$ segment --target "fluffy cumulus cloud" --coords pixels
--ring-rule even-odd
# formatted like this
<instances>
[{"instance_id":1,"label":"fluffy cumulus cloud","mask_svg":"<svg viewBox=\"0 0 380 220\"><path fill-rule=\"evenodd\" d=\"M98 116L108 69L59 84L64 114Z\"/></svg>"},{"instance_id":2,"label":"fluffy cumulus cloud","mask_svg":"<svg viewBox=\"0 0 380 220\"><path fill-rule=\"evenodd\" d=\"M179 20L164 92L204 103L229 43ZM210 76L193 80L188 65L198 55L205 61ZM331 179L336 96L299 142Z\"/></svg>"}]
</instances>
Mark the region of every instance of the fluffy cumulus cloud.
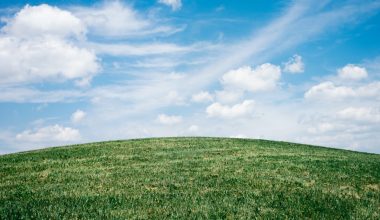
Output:
<instances>
[{"instance_id":1,"label":"fluffy cumulus cloud","mask_svg":"<svg viewBox=\"0 0 380 220\"><path fill-rule=\"evenodd\" d=\"M204 91L197 93L192 96L192 100L193 102L202 103L209 102L213 101L213 97L210 93L206 91Z\"/></svg>"},{"instance_id":2,"label":"fluffy cumulus cloud","mask_svg":"<svg viewBox=\"0 0 380 220\"><path fill-rule=\"evenodd\" d=\"M61 10L57 8L46 5L38 6L26 6L18 13L14 17L7 20L7 24L1 29L0 42L0 64L1 68L0 73L1 78L0 83L29 83L45 81L55 81L76 80L76 83L81 86L89 84L90 80L99 71L99 65L95 54L88 50L77 46L71 41L71 37L75 37L79 38L85 33L85 29L79 20L69 12Z\"/></svg>"},{"instance_id":3,"label":"fluffy cumulus cloud","mask_svg":"<svg viewBox=\"0 0 380 220\"><path fill-rule=\"evenodd\" d=\"M340 100L348 98L373 98L378 99L378 95L380 91L380 82L376 81L368 84L361 85L356 87L344 86L339 86L330 81L326 81L328 82L323 82L310 88L305 94L304 97L307 99L321 100L325 100L340 99Z\"/></svg>"},{"instance_id":4,"label":"fluffy cumulus cloud","mask_svg":"<svg viewBox=\"0 0 380 220\"><path fill-rule=\"evenodd\" d=\"M375 100L379 100L380 98L379 96L380 92L380 81L375 81L368 84L363 85L357 88L357 93L360 98L374 98Z\"/></svg>"},{"instance_id":5,"label":"fluffy cumulus cloud","mask_svg":"<svg viewBox=\"0 0 380 220\"><path fill-rule=\"evenodd\" d=\"M180 9L182 7L182 3L181 0L159 0L158 2L166 5L172 8L173 11Z\"/></svg>"},{"instance_id":6,"label":"fluffy cumulus cloud","mask_svg":"<svg viewBox=\"0 0 380 220\"><path fill-rule=\"evenodd\" d=\"M343 119L352 120L360 122L375 123L380 122L380 109L373 108L369 107L348 107L338 112L338 116Z\"/></svg>"},{"instance_id":7,"label":"fluffy cumulus cloud","mask_svg":"<svg viewBox=\"0 0 380 220\"><path fill-rule=\"evenodd\" d=\"M341 79L350 80L360 80L366 78L367 78L368 74L366 69L362 67L357 66L352 64L347 64L347 65L340 69L338 69L338 75Z\"/></svg>"},{"instance_id":8,"label":"fluffy cumulus cloud","mask_svg":"<svg viewBox=\"0 0 380 220\"><path fill-rule=\"evenodd\" d=\"M26 130L16 135L16 139L23 142L45 143L54 142L54 143L59 142L71 142L80 140L80 134L78 130L73 128L68 127L64 127L60 125L56 124L51 126L42 127L38 129L34 130Z\"/></svg>"},{"instance_id":9,"label":"fluffy cumulus cloud","mask_svg":"<svg viewBox=\"0 0 380 220\"><path fill-rule=\"evenodd\" d=\"M209 117L231 118L245 117L249 116L253 113L255 102L252 100L246 100L241 103L236 104L232 106L224 105L217 102L212 104L211 105L207 107L206 112Z\"/></svg>"},{"instance_id":10,"label":"fluffy cumulus cloud","mask_svg":"<svg viewBox=\"0 0 380 220\"><path fill-rule=\"evenodd\" d=\"M356 95L355 91L352 88L343 86L336 86L333 82L327 81L329 82L324 82L314 86L308 90L305 94L305 98L310 99L340 99L350 97L352 97Z\"/></svg>"},{"instance_id":11,"label":"fluffy cumulus cloud","mask_svg":"<svg viewBox=\"0 0 380 220\"><path fill-rule=\"evenodd\" d=\"M78 85L84 85L88 84L93 75L98 71L99 67L96 60L96 56L91 52L85 49L79 48L61 40L52 38L29 40L24 41L16 38L8 37L0 37L0 62L1 67L0 74L1 77L0 82L5 83L28 83L46 81L55 81L76 80Z\"/></svg>"},{"instance_id":12,"label":"fluffy cumulus cloud","mask_svg":"<svg viewBox=\"0 0 380 220\"><path fill-rule=\"evenodd\" d=\"M374 151L378 151L378 144L377 137L380 130L379 123L379 113L377 109L370 107L348 107L336 112L327 110L332 107L327 105L321 108L314 113L313 120L307 123L306 133L300 139L301 142L306 141L310 142L312 141L316 144L327 146L342 147L349 149L357 149L359 146L363 149Z\"/></svg>"},{"instance_id":13,"label":"fluffy cumulus cloud","mask_svg":"<svg viewBox=\"0 0 380 220\"><path fill-rule=\"evenodd\" d=\"M162 124L166 125L170 125L177 124L182 122L182 116L172 115L160 114L159 116L158 114L156 121Z\"/></svg>"},{"instance_id":14,"label":"fluffy cumulus cloud","mask_svg":"<svg viewBox=\"0 0 380 220\"><path fill-rule=\"evenodd\" d=\"M265 63L253 69L251 67L247 66L242 67L235 70L232 70L224 74L221 81L224 86L228 88L244 90L253 92L262 91L266 91L271 90L275 88L277 83L281 76L281 71L280 67L273 65L269 63Z\"/></svg>"},{"instance_id":15,"label":"fluffy cumulus cloud","mask_svg":"<svg viewBox=\"0 0 380 220\"><path fill-rule=\"evenodd\" d=\"M379 96L380 92L380 81L375 81L369 82L360 80L367 78L368 74L365 68L349 64L338 70L338 77L330 77L330 81L322 82L313 86L305 92L304 96L308 101L303 108L309 107L310 118L300 123L306 126L307 133L299 140L302 142L308 142L313 141L319 145L341 147L354 150L361 149L373 152L378 152L377 146L378 146L377 135L380 130L379 122L380 122ZM309 103L314 107L310 108ZM314 104L313 101L319 101Z\"/></svg>"},{"instance_id":16,"label":"fluffy cumulus cloud","mask_svg":"<svg viewBox=\"0 0 380 220\"><path fill-rule=\"evenodd\" d=\"M24 38L30 38L32 37L49 35L61 37L68 37L73 36L79 38L83 37L86 31L85 25L78 18L74 16L70 12L62 10L56 7L54 7L44 4L37 6L31 6L27 5L20 11L15 15L13 19L8 19L7 24L3 27L2 31L13 36Z\"/></svg>"},{"instance_id":17,"label":"fluffy cumulus cloud","mask_svg":"<svg viewBox=\"0 0 380 220\"><path fill-rule=\"evenodd\" d=\"M78 123L83 120L86 116L86 112L85 112L81 110L76 110L71 116L71 121L74 123Z\"/></svg>"},{"instance_id":18,"label":"fluffy cumulus cloud","mask_svg":"<svg viewBox=\"0 0 380 220\"><path fill-rule=\"evenodd\" d=\"M305 65L304 64L302 60L302 57L296 54L288 60L284 65L284 72L295 73L300 73L304 72Z\"/></svg>"}]
</instances>

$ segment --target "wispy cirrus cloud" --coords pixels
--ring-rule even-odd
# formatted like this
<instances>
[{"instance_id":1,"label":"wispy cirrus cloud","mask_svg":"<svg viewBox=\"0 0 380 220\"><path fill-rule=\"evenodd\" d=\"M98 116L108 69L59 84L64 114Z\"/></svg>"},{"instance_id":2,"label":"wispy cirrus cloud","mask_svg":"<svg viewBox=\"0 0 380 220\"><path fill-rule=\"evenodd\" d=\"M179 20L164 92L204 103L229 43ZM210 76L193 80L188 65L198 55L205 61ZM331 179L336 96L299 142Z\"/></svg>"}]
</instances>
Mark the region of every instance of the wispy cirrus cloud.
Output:
<instances>
[{"instance_id":1,"label":"wispy cirrus cloud","mask_svg":"<svg viewBox=\"0 0 380 220\"><path fill-rule=\"evenodd\" d=\"M115 56L140 56L159 55L182 54L193 52L201 51L214 50L220 48L220 46L206 43L198 43L191 45L179 45L171 43L163 43L165 42L157 43L158 42L152 43L146 43L139 44L133 43L117 43L113 44L97 43L90 43L86 46L95 50L98 54L102 55L102 54L106 55Z\"/></svg>"},{"instance_id":2,"label":"wispy cirrus cloud","mask_svg":"<svg viewBox=\"0 0 380 220\"><path fill-rule=\"evenodd\" d=\"M158 17L148 17L137 11L130 5L125 4L121 1L105 1L91 7L74 7L70 9L76 16L82 20L89 30L89 34L99 36L113 38L129 38L144 37L158 34L167 35L173 34L183 29L183 27L174 27L170 25L157 22Z\"/></svg>"},{"instance_id":3,"label":"wispy cirrus cloud","mask_svg":"<svg viewBox=\"0 0 380 220\"><path fill-rule=\"evenodd\" d=\"M158 0L159 3L164 4L172 8L173 11L179 10L182 6L182 1L180 0Z\"/></svg>"}]
</instances>

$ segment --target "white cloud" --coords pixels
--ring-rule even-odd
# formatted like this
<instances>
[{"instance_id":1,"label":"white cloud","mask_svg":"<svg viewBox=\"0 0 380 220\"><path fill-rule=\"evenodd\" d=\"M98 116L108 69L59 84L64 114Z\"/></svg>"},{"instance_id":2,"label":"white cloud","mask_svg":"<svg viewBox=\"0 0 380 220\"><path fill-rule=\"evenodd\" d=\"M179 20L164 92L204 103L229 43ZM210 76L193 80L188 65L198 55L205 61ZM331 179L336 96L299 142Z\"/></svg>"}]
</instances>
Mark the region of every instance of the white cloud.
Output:
<instances>
[{"instance_id":1,"label":"white cloud","mask_svg":"<svg viewBox=\"0 0 380 220\"><path fill-rule=\"evenodd\" d=\"M28 103L40 103L69 102L83 100L85 96L83 92L76 90L63 90L43 91L35 89L19 87L4 87L0 86L0 102Z\"/></svg>"},{"instance_id":2,"label":"white cloud","mask_svg":"<svg viewBox=\"0 0 380 220\"><path fill-rule=\"evenodd\" d=\"M208 115L208 116L213 117L228 118L232 118L243 117L251 115L253 111L255 102L252 100L246 100L241 103L232 106L224 105L221 104L216 102L207 107L206 111Z\"/></svg>"},{"instance_id":3,"label":"white cloud","mask_svg":"<svg viewBox=\"0 0 380 220\"><path fill-rule=\"evenodd\" d=\"M89 30L89 33L99 36L116 38L114 37L129 37L138 36L143 37L152 34L162 33L165 34L172 34L182 30L182 28L175 28L168 26L162 26L157 24L156 22L159 18L146 18L131 7L122 3L121 1L106 1L98 6L90 7L77 7L72 9L74 14L78 17L85 23Z\"/></svg>"},{"instance_id":4,"label":"white cloud","mask_svg":"<svg viewBox=\"0 0 380 220\"><path fill-rule=\"evenodd\" d=\"M85 82L89 82L93 75L96 74L99 68L95 54L85 49L79 48L59 39L49 38L34 40L22 40L10 37L0 37L0 64L1 68L0 73L1 78L0 83L28 83L46 81L59 81L72 80L76 79L78 83Z\"/></svg>"},{"instance_id":5,"label":"white cloud","mask_svg":"<svg viewBox=\"0 0 380 220\"><path fill-rule=\"evenodd\" d=\"M238 44L226 46L223 52L211 62L197 73L192 80L192 84L196 90L202 89L206 86L209 85L222 74L229 70L245 63L255 61L255 63L265 62L269 58L287 49L296 47L296 46L313 39L325 31L338 28L348 23L355 18L360 18L367 15L368 12L379 10L379 4L375 3L361 2L360 7L354 6L347 2L342 4L341 7L326 7L329 5L324 2L317 3L318 6L310 4L306 1L294 1L281 15L266 26L253 32L254 34L246 38L247 40L239 42ZM300 35L300 28L305 31Z\"/></svg>"},{"instance_id":6,"label":"white cloud","mask_svg":"<svg viewBox=\"0 0 380 220\"><path fill-rule=\"evenodd\" d=\"M82 38L86 31L85 25L81 21L81 20L74 16L71 12L62 10L56 7L54 7L44 4L37 6L31 6L27 5L22 9L11 19L7 20L7 24L2 28L2 32L4 32L9 35L20 38L25 38L29 39L33 37L38 37L47 35L57 37L69 37L73 36L78 38Z\"/></svg>"},{"instance_id":7,"label":"white cloud","mask_svg":"<svg viewBox=\"0 0 380 220\"><path fill-rule=\"evenodd\" d=\"M243 97L244 93L240 90L220 90L222 91L217 91L215 92L217 101L223 103L232 103L236 102L241 98Z\"/></svg>"},{"instance_id":8,"label":"white cloud","mask_svg":"<svg viewBox=\"0 0 380 220\"><path fill-rule=\"evenodd\" d=\"M284 72L295 73L300 73L304 72L304 64L302 60L302 57L296 54L292 57L285 63L284 68Z\"/></svg>"},{"instance_id":9,"label":"white cloud","mask_svg":"<svg viewBox=\"0 0 380 220\"><path fill-rule=\"evenodd\" d=\"M324 82L314 86L307 91L304 96L308 99L338 99L350 97L354 97L356 95L355 91L351 88L349 87L339 86L335 86L333 82L327 81L329 82Z\"/></svg>"},{"instance_id":10,"label":"white cloud","mask_svg":"<svg viewBox=\"0 0 380 220\"><path fill-rule=\"evenodd\" d=\"M340 69L338 69L338 76L343 79L352 80L360 80L368 77L367 71L365 68L361 67L351 64L347 64L347 65Z\"/></svg>"},{"instance_id":11,"label":"white cloud","mask_svg":"<svg viewBox=\"0 0 380 220\"><path fill-rule=\"evenodd\" d=\"M78 130L69 127L65 127L55 124L57 125L48 126L44 127L34 130L26 130L16 135L16 139L20 141L26 142L45 143L49 143L50 141L55 142L71 142L80 140L80 134Z\"/></svg>"},{"instance_id":12,"label":"white cloud","mask_svg":"<svg viewBox=\"0 0 380 220\"><path fill-rule=\"evenodd\" d=\"M372 152L379 152L379 145L378 136L380 129L379 123L380 119L380 112L378 108L368 106L362 107L344 107L338 112L334 102L330 102L329 104L313 106L308 112L310 119L300 123L306 126L304 130L308 131L295 140L299 141L316 144L323 146L330 146L344 148L356 146L355 150L358 150ZM356 104L361 105L364 103L359 102ZM347 103L342 103L343 105L347 105Z\"/></svg>"},{"instance_id":13,"label":"white cloud","mask_svg":"<svg viewBox=\"0 0 380 220\"><path fill-rule=\"evenodd\" d=\"M81 110L76 110L71 116L71 121L74 123L78 123L83 120L86 116L86 112L85 112Z\"/></svg>"},{"instance_id":14,"label":"white cloud","mask_svg":"<svg viewBox=\"0 0 380 220\"><path fill-rule=\"evenodd\" d=\"M188 128L189 132L197 132L199 129L200 128L196 125L192 125Z\"/></svg>"},{"instance_id":15,"label":"white cloud","mask_svg":"<svg viewBox=\"0 0 380 220\"><path fill-rule=\"evenodd\" d=\"M242 139L249 138L245 135L243 134L240 134L231 136L229 137L233 138Z\"/></svg>"},{"instance_id":16,"label":"white cloud","mask_svg":"<svg viewBox=\"0 0 380 220\"><path fill-rule=\"evenodd\" d=\"M78 36L84 33L83 27L81 26L80 21L68 12L46 5L32 7L28 6L24 7L15 17L7 20L7 25L0 30L4 33L0 37L0 64L1 68L0 73L0 83L29 83L45 81L55 81L76 80L77 85L84 85L88 84L93 76L97 73L100 68L94 53L88 50L75 46L70 40L70 36ZM37 23L41 20L42 25Z\"/></svg>"},{"instance_id":17,"label":"white cloud","mask_svg":"<svg viewBox=\"0 0 380 220\"><path fill-rule=\"evenodd\" d=\"M119 1L113 1L109 2L106 2L101 5L101 7L87 8L75 8L74 13L80 18L81 18L88 27L91 32L97 35L121 36L133 34L134 32L139 31L146 28L150 25L149 21L138 18L137 13L131 8L123 4Z\"/></svg>"},{"instance_id":18,"label":"white cloud","mask_svg":"<svg viewBox=\"0 0 380 220\"><path fill-rule=\"evenodd\" d=\"M98 54L105 54L115 56L136 56L157 55L164 54L181 53L190 52L196 50L197 48L190 46L182 46L174 44L168 43L150 43L138 45L138 44L131 45L129 44L109 44L97 43L93 43L88 45L89 47L94 49Z\"/></svg>"},{"instance_id":19,"label":"white cloud","mask_svg":"<svg viewBox=\"0 0 380 220\"><path fill-rule=\"evenodd\" d=\"M159 0L159 4L160 3L164 4L172 8L173 11L180 9L182 7L182 3L181 0Z\"/></svg>"},{"instance_id":20,"label":"white cloud","mask_svg":"<svg viewBox=\"0 0 380 220\"><path fill-rule=\"evenodd\" d=\"M172 72L169 74L165 74L165 76L163 76L169 80L179 80L185 78L185 74L182 73Z\"/></svg>"},{"instance_id":21,"label":"white cloud","mask_svg":"<svg viewBox=\"0 0 380 220\"><path fill-rule=\"evenodd\" d=\"M380 110L368 107L348 107L338 112L338 116L343 119L359 121L364 122L380 122Z\"/></svg>"},{"instance_id":22,"label":"white cloud","mask_svg":"<svg viewBox=\"0 0 380 220\"><path fill-rule=\"evenodd\" d=\"M245 66L235 70L232 70L223 75L221 82L225 87L229 88L240 89L253 92L260 91L266 91L271 90L275 88L278 80L280 79L281 73L281 69L277 66L273 65L269 63L265 63L253 69L249 66Z\"/></svg>"},{"instance_id":23,"label":"white cloud","mask_svg":"<svg viewBox=\"0 0 380 220\"><path fill-rule=\"evenodd\" d=\"M181 94L176 91L169 91L167 95L162 99L168 102L167 103L178 105L182 105L186 104L184 100L184 98Z\"/></svg>"},{"instance_id":24,"label":"white cloud","mask_svg":"<svg viewBox=\"0 0 380 220\"><path fill-rule=\"evenodd\" d=\"M327 100L335 99L358 98L378 98L378 94L380 93L380 82L376 81L371 83L362 85L358 87L336 86L332 81L326 81L328 82L323 82L310 88L305 94L304 96L306 99Z\"/></svg>"},{"instance_id":25,"label":"white cloud","mask_svg":"<svg viewBox=\"0 0 380 220\"><path fill-rule=\"evenodd\" d=\"M161 123L162 124L168 125L177 124L181 122L182 122L182 117L180 117L182 116L172 115L161 114L157 116L157 122Z\"/></svg>"},{"instance_id":26,"label":"white cloud","mask_svg":"<svg viewBox=\"0 0 380 220\"><path fill-rule=\"evenodd\" d=\"M205 103L213 101L213 97L210 93L206 91L203 91L193 95L192 97L192 101L194 102L201 103Z\"/></svg>"},{"instance_id":27,"label":"white cloud","mask_svg":"<svg viewBox=\"0 0 380 220\"><path fill-rule=\"evenodd\" d=\"M325 133L333 131L338 128L337 127L337 126L331 123L327 122L321 122L314 126L307 129L309 130L306 130L310 133L315 134Z\"/></svg>"},{"instance_id":28,"label":"white cloud","mask_svg":"<svg viewBox=\"0 0 380 220\"><path fill-rule=\"evenodd\" d=\"M380 95L380 81L375 81L368 84L361 86L357 88L357 93L359 97L369 97L378 99L380 98L379 93Z\"/></svg>"}]
</instances>

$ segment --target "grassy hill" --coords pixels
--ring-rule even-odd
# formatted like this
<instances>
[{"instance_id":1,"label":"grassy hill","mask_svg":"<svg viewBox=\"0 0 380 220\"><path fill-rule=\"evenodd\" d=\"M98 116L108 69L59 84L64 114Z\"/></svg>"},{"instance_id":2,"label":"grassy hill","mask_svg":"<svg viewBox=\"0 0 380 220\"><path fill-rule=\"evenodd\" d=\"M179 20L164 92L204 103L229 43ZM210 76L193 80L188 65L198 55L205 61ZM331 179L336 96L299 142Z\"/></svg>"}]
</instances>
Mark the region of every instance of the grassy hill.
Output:
<instances>
[{"instance_id":1,"label":"grassy hill","mask_svg":"<svg viewBox=\"0 0 380 220\"><path fill-rule=\"evenodd\" d=\"M259 140L216 138L158 138L135 140L105 142L54 148L0 156L0 219L19 219L23 218L44 219L106 218L121 219L164 219L168 218L215 219L287 218L338 219L380 219L380 155L362 153L289 143Z\"/></svg>"}]
</instances>

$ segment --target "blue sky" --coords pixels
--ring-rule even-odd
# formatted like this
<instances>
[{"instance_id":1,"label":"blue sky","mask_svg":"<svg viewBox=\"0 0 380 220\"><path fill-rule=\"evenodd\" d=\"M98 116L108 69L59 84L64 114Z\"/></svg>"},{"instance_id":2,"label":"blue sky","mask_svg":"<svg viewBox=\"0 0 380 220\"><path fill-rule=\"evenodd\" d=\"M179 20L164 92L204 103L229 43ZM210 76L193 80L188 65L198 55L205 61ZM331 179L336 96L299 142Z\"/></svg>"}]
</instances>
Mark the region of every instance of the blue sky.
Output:
<instances>
[{"instance_id":1,"label":"blue sky","mask_svg":"<svg viewBox=\"0 0 380 220\"><path fill-rule=\"evenodd\" d=\"M306 1L215 1L154 0L124 1L0 1L0 154L36 149L50 146L106 140L164 136L211 136L259 138L296 142L369 152L380 153L380 41L380 1Z\"/></svg>"}]
</instances>

